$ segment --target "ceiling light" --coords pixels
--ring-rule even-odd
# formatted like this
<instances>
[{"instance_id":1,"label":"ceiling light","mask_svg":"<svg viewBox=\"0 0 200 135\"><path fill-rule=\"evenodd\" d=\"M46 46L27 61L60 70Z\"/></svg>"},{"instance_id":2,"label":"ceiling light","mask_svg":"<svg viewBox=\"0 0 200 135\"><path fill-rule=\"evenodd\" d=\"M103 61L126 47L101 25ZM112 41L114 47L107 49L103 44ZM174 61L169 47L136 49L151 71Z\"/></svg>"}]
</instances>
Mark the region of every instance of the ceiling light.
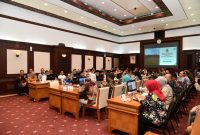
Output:
<instances>
[{"instance_id":1,"label":"ceiling light","mask_svg":"<svg viewBox=\"0 0 200 135\"><path fill-rule=\"evenodd\" d=\"M66 11L65 9L64 13L68 13L67 9Z\"/></svg>"},{"instance_id":2,"label":"ceiling light","mask_svg":"<svg viewBox=\"0 0 200 135\"><path fill-rule=\"evenodd\" d=\"M197 20L195 19L191 20L194 22Z\"/></svg>"},{"instance_id":3,"label":"ceiling light","mask_svg":"<svg viewBox=\"0 0 200 135\"><path fill-rule=\"evenodd\" d=\"M115 13L117 10L118 9L114 9Z\"/></svg>"},{"instance_id":4,"label":"ceiling light","mask_svg":"<svg viewBox=\"0 0 200 135\"><path fill-rule=\"evenodd\" d=\"M137 17L134 17L134 19L137 19Z\"/></svg>"},{"instance_id":5,"label":"ceiling light","mask_svg":"<svg viewBox=\"0 0 200 135\"><path fill-rule=\"evenodd\" d=\"M161 21L164 22L163 18Z\"/></svg>"},{"instance_id":6,"label":"ceiling light","mask_svg":"<svg viewBox=\"0 0 200 135\"><path fill-rule=\"evenodd\" d=\"M190 16L194 16L193 12L191 15L190 13Z\"/></svg>"},{"instance_id":7,"label":"ceiling light","mask_svg":"<svg viewBox=\"0 0 200 135\"><path fill-rule=\"evenodd\" d=\"M92 22L96 24L97 22L96 21Z\"/></svg>"},{"instance_id":8,"label":"ceiling light","mask_svg":"<svg viewBox=\"0 0 200 135\"><path fill-rule=\"evenodd\" d=\"M130 25L133 27L135 27L135 25Z\"/></svg>"},{"instance_id":9,"label":"ceiling light","mask_svg":"<svg viewBox=\"0 0 200 135\"><path fill-rule=\"evenodd\" d=\"M125 17L128 15L124 14Z\"/></svg>"},{"instance_id":10,"label":"ceiling light","mask_svg":"<svg viewBox=\"0 0 200 135\"><path fill-rule=\"evenodd\" d=\"M166 24L167 27L169 24Z\"/></svg>"},{"instance_id":11,"label":"ceiling light","mask_svg":"<svg viewBox=\"0 0 200 135\"><path fill-rule=\"evenodd\" d=\"M114 27L113 30L116 30Z\"/></svg>"},{"instance_id":12,"label":"ceiling light","mask_svg":"<svg viewBox=\"0 0 200 135\"><path fill-rule=\"evenodd\" d=\"M124 33L122 30L121 33Z\"/></svg>"},{"instance_id":13,"label":"ceiling light","mask_svg":"<svg viewBox=\"0 0 200 135\"><path fill-rule=\"evenodd\" d=\"M46 3L44 3L44 6L48 6L48 4Z\"/></svg>"},{"instance_id":14,"label":"ceiling light","mask_svg":"<svg viewBox=\"0 0 200 135\"><path fill-rule=\"evenodd\" d=\"M81 16L81 20L82 19L85 17Z\"/></svg>"},{"instance_id":15,"label":"ceiling light","mask_svg":"<svg viewBox=\"0 0 200 135\"><path fill-rule=\"evenodd\" d=\"M151 0L147 0L150 2L151 2Z\"/></svg>"},{"instance_id":16,"label":"ceiling light","mask_svg":"<svg viewBox=\"0 0 200 135\"><path fill-rule=\"evenodd\" d=\"M160 7L157 6L154 8L158 9Z\"/></svg>"},{"instance_id":17,"label":"ceiling light","mask_svg":"<svg viewBox=\"0 0 200 135\"><path fill-rule=\"evenodd\" d=\"M102 3L101 1L101 4L105 4L104 0Z\"/></svg>"},{"instance_id":18,"label":"ceiling light","mask_svg":"<svg viewBox=\"0 0 200 135\"><path fill-rule=\"evenodd\" d=\"M154 13L151 13L151 15L154 15Z\"/></svg>"},{"instance_id":19,"label":"ceiling light","mask_svg":"<svg viewBox=\"0 0 200 135\"><path fill-rule=\"evenodd\" d=\"M188 11L189 10L193 7L188 7Z\"/></svg>"},{"instance_id":20,"label":"ceiling light","mask_svg":"<svg viewBox=\"0 0 200 135\"><path fill-rule=\"evenodd\" d=\"M87 5L86 1L84 4Z\"/></svg>"},{"instance_id":21,"label":"ceiling light","mask_svg":"<svg viewBox=\"0 0 200 135\"><path fill-rule=\"evenodd\" d=\"M140 28L137 30L141 31L143 29Z\"/></svg>"}]
</instances>

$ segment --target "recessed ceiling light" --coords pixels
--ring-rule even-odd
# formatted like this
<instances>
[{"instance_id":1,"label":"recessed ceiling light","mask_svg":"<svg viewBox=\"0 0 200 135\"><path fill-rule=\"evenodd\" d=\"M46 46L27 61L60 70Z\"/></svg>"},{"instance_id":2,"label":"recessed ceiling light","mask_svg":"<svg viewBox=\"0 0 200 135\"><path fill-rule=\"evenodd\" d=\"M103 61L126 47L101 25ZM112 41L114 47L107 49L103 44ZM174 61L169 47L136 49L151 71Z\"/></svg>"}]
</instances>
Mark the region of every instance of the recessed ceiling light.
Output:
<instances>
[{"instance_id":1,"label":"recessed ceiling light","mask_svg":"<svg viewBox=\"0 0 200 135\"><path fill-rule=\"evenodd\" d=\"M66 11L65 9L64 13L68 13L67 9Z\"/></svg>"},{"instance_id":2,"label":"recessed ceiling light","mask_svg":"<svg viewBox=\"0 0 200 135\"><path fill-rule=\"evenodd\" d=\"M150 2L151 2L151 0L147 0Z\"/></svg>"},{"instance_id":3,"label":"recessed ceiling light","mask_svg":"<svg viewBox=\"0 0 200 135\"><path fill-rule=\"evenodd\" d=\"M167 27L169 24L166 24Z\"/></svg>"},{"instance_id":4,"label":"recessed ceiling light","mask_svg":"<svg viewBox=\"0 0 200 135\"><path fill-rule=\"evenodd\" d=\"M115 13L117 10L118 9L114 9Z\"/></svg>"},{"instance_id":5,"label":"recessed ceiling light","mask_svg":"<svg viewBox=\"0 0 200 135\"><path fill-rule=\"evenodd\" d=\"M137 17L134 17L134 19L137 19Z\"/></svg>"},{"instance_id":6,"label":"recessed ceiling light","mask_svg":"<svg viewBox=\"0 0 200 135\"><path fill-rule=\"evenodd\" d=\"M140 28L137 30L141 31L143 29Z\"/></svg>"},{"instance_id":7,"label":"recessed ceiling light","mask_svg":"<svg viewBox=\"0 0 200 135\"><path fill-rule=\"evenodd\" d=\"M81 20L82 19L85 17L81 16Z\"/></svg>"},{"instance_id":8,"label":"recessed ceiling light","mask_svg":"<svg viewBox=\"0 0 200 135\"><path fill-rule=\"evenodd\" d=\"M154 8L158 9L160 7L157 6Z\"/></svg>"},{"instance_id":9,"label":"recessed ceiling light","mask_svg":"<svg viewBox=\"0 0 200 135\"><path fill-rule=\"evenodd\" d=\"M96 24L97 22L96 21L92 22Z\"/></svg>"},{"instance_id":10,"label":"recessed ceiling light","mask_svg":"<svg viewBox=\"0 0 200 135\"><path fill-rule=\"evenodd\" d=\"M48 3L44 3L44 6L48 6Z\"/></svg>"},{"instance_id":11,"label":"recessed ceiling light","mask_svg":"<svg viewBox=\"0 0 200 135\"><path fill-rule=\"evenodd\" d=\"M104 0L102 3L101 1L101 4L105 4Z\"/></svg>"},{"instance_id":12,"label":"recessed ceiling light","mask_svg":"<svg viewBox=\"0 0 200 135\"><path fill-rule=\"evenodd\" d=\"M188 7L188 11L189 10L193 7Z\"/></svg>"},{"instance_id":13,"label":"recessed ceiling light","mask_svg":"<svg viewBox=\"0 0 200 135\"><path fill-rule=\"evenodd\" d=\"M87 5L86 1L84 4Z\"/></svg>"},{"instance_id":14,"label":"recessed ceiling light","mask_svg":"<svg viewBox=\"0 0 200 135\"><path fill-rule=\"evenodd\" d=\"M163 18L161 21L164 22Z\"/></svg>"},{"instance_id":15,"label":"recessed ceiling light","mask_svg":"<svg viewBox=\"0 0 200 135\"><path fill-rule=\"evenodd\" d=\"M151 13L151 15L154 15L154 13Z\"/></svg>"},{"instance_id":16,"label":"recessed ceiling light","mask_svg":"<svg viewBox=\"0 0 200 135\"><path fill-rule=\"evenodd\" d=\"M192 14L191 12L190 16L194 16L193 12Z\"/></svg>"},{"instance_id":17,"label":"recessed ceiling light","mask_svg":"<svg viewBox=\"0 0 200 135\"><path fill-rule=\"evenodd\" d=\"M125 17L128 15L124 14Z\"/></svg>"},{"instance_id":18,"label":"recessed ceiling light","mask_svg":"<svg viewBox=\"0 0 200 135\"><path fill-rule=\"evenodd\" d=\"M197 20L195 19L191 20L194 22Z\"/></svg>"},{"instance_id":19,"label":"recessed ceiling light","mask_svg":"<svg viewBox=\"0 0 200 135\"><path fill-rule=\"evenodd\" d=\"M114 27L113 30L116 30Z\"/></svg>"}]
</instances>

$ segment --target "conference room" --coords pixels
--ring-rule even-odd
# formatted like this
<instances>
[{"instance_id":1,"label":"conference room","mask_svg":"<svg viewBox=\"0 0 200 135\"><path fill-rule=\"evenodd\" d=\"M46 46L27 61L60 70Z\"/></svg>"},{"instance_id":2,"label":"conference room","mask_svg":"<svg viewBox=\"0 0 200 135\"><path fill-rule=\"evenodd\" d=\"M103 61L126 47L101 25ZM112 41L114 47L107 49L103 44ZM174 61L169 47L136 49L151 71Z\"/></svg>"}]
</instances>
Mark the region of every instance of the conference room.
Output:
<instances>
[{"instance_id":1,"label":"conference room","mask_svg":"<svg viewBox=\"0 0 200 135\"><path fill-rule=\"evenodd\" d=\"M185 135L200 135L200 44L200 0L194 0L28 0L0 0L0 7L0 101L0 134L5 135L9 134L14 135L50 134L67 135L91 135L95 134L104 135L166 135L170 134Z\"/></svg>"}]
</instances>

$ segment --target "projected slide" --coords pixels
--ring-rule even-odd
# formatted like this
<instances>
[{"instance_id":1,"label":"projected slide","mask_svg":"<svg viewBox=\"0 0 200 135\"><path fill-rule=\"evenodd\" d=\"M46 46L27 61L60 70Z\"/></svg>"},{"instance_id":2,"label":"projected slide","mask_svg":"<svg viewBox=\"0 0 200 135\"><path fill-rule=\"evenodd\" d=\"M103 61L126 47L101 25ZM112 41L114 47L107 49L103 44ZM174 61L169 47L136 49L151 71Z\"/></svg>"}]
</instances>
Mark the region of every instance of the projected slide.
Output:
<instances>
[{"instance_id":1,"label":"projected slide","mask_svg":"<svg viewBox=\"0 0 200 135\"><path fill-rule=\"evenodd\" d=\"M167 47L165 48L160 48L159 63L159 65L168 65L173 66L177 65L177 48L175 47Z\"/></svg>"},{"instance_id":2,"label":"projected slide","mask_svg":"<svg viewBox=\"0 0 200 135\"><path fill-rule=\"evenodd\" d=\"M166 66L176 67L177 65L177 47L176 45L170 46L166 46L168 47L164 46L161 47L155 46L156 47L152 46L148 47L148 46L144 48L144 66L149 67Z\"/></svg>"}]
</instances>

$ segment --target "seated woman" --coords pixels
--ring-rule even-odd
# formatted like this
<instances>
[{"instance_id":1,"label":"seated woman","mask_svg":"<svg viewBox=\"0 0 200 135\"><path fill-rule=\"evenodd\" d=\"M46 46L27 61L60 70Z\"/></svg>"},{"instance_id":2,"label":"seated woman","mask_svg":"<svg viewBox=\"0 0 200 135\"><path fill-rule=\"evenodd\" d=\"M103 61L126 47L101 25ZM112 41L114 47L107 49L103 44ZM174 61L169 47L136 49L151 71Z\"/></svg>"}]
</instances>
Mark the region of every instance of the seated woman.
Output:
<instances>
[{"instance_id":1,"label":"seated woman","mask_svg":"<svg viewBox=\"0 0 200 135\"><path fill-rule=\"evenodd\" d=\"M160 85L161 86L161 90L163 93L166 99L165 102L167 110L173 98L173 91L170 85L168 84L167 83L167 79L164 77L159 76L156 80Z\"/></svg>"},{"instance_id":2,"label":"seated woman","mask_svg":"<svg viewBox=\"0 0 200 135\"><path fill-rule=\"evenodd\" d=\"M24 73L24 70L20 70L20 73L17 79L18 93L19 96L23 95L24 93L28 95L28 88L27 77Z\"/></svg>"},{"instance_id":3,"label":"seated woman","mask_svg":"<svg viewBox=\"0 0 200 135\"><path fill-rule=\"evenodd\" d=\"M145 125L160 125L165 122L167 116L167 112L165 104L165 97L161 90L160 85L157 81L153 80L147 80L146 83L146 88L147 88L149 92L148 95L144 96L139 94L136 94L136 97L141 104L142 106L142 111L140 116L139 125L139 135L143 135L145 130Z\"/></svg>"},{"instance_id":4,"label":"seated woman","mask_svg":"<svg viewBox=\"0 0 200 135\"><path fill-rule=\"evenodd\" d=\"M96 83L92 82L90 78L86 78L85 83L85 87L84 87L81 95L79 100L80 104L89 104L91 105L96 103L97 92L97 88Z\"/></svg>"}]
</instances>

